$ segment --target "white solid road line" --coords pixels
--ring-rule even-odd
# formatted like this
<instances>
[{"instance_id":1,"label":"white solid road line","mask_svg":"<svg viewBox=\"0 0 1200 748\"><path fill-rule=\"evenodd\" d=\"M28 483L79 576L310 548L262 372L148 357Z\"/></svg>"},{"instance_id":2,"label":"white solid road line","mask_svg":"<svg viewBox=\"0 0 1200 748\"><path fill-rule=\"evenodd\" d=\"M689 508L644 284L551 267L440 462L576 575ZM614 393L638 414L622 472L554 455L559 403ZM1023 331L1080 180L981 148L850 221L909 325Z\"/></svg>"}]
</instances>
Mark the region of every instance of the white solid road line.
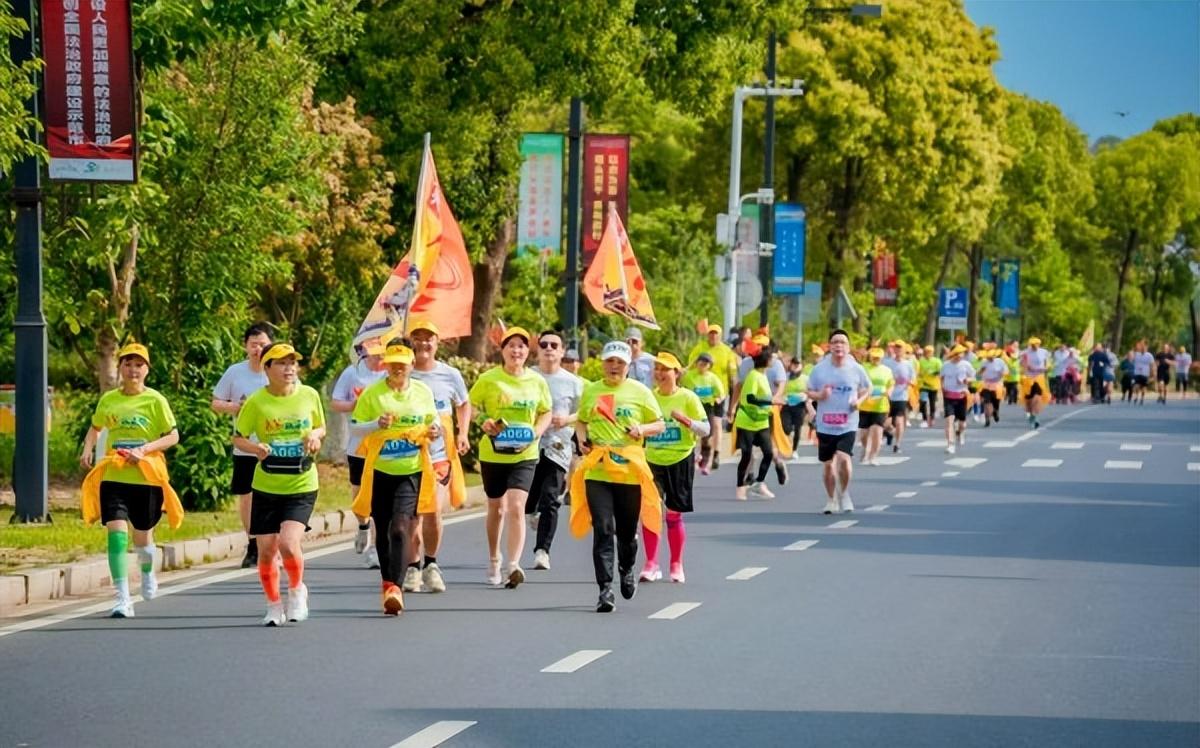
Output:
<instances>
[{"instance_id":1,"label":"white solid road line","mask_svg":"<svg viewBox=\"0 0 1200 748\"><path fill-rule=\"evenodd\" d=\"M783 551L804 551L816 545L820 541L816 540L806 540L797 541L787 546L783 547Z\"/></svg>"},{"instance_id":2,"label":"white solid road line","mask_svg":"<svg viewBox=\"0 0 1200 748\"><path fill-rule=\"evenodd\" d=\"M950 477L955 477L961 474L959 471L946 471L941 474L941 477L947 478Z\"/></svg>"},{"instance_id":3,"label":"white solid road line","mask_svg":"<svg viewBox=\"0 0 1200 748\"><path fill-rule=\"evenodd\" d=\"M929 480L927 481L923 481L919 486L926 487L932 487L938 485L938 481Z\"/></svg>"},{"instance_id":4,"label":"white solid road line","mask_svg":"<svg viewBox=\"0 0 1200 748\"><path fill-rule=\"evenodd\" d=\"M391 748L435 748L456 735L478 723L474 721L439 721L398 743L394 744Z\"/></svg>"},{"instance_id":5,"label":"white solid road line","mask_svg":"<svg viewBox=\"0 0 1200 748\"><path fill-rule=\"evenodd\" d=\"M1056 442L1051 445L1050 449L1055 450L1078 450L1084 448L1084 442Z\"/></svg>"},{"instance_id":6,"label":"white solid road line","mask_svg":"<svg viewBox=\"0 0 1200 748\"><path fill-rule=\"evenodd\" d=\"M882 512L888 509L890 505L884 504L876 505L869 506L861 511L868 512Z\"/></svg>"},{"instance_id":7,"label":"white solid road line","mask_svg":"<svg viewBox=\"0 0 1200 748\"><path fill-rule=\"evenodd\" d=\"M541 673L572 673L610 653L612 650L580 650L540 670Z\"/></svg>"},{"instance_id":8,"label":"white solid road line","mask_svg":"<svg viewBox=\"0 0 1200 748\"><path fill-rule=\"evenodd\" d=\"M918 492L914 491L903 491L895 494L894 497L899 499L910 498L916 496Z\"/></svg>"},{"instance_id":9,"label":"white solid road line","mask_svg":"<svg viewBox=\"0 0 1200 748\"><path fill-rule=\"evenodd\" d=\"M1152 451L1152 444L1144 443L1122 443L1120 446L1120 451Z\"/></svg>"},{"instance_id":10,"label":"white solid road line","mask_svg":"<svg viewBox=\"0 0 1200 748\"><path fill-rule=\"evenodd\" d=\"M858 520L841 520L828 525L828 528L833 529L845 529L858 524Z\"/></svg>"},{"instance_id":11,"label":"white solid road line","mask_svg":"<svg viewBox=\"0 0 1200 748\"><path fill-rule=\"evenodd\" d=\"M1061 466L1064 461L1061 459L1027 459L1020 467L1039 468L1055 468Z\"/></svg>"},{"instance_id":12,"label":"white solid road line","mask_svg":"<svg viewBox=\"0 0 1200 748\"><path fill-rule=\"evenodd\" d=\"M658 620L674 620L699 607L702 604L698 602L679 602L674 603L659 611L648 616L649 619Z\"/></svg>"},{"instance_id":13,"label":"white solid road line","mask_svg":"<svg viewBox=\"0 0 1200 748\"><path fill-rule=\"evenodd\" d=\"M945 464L956 467L971 468L975 467L986 462L988 458L957 457L945 461Z\"/></svg>"},{"instance_id":14,"label":"white solid road line","mask_svg":"<svg viewBox=\"0 0 1200 748\"><path fill-rule=\"evenodd\" d=\"M726 577L727 580L736 581L745 581L751 579L768 570L769 567L746 567Z\"/></svg>"},{"instance_id":15,"label":"white solid road line","mask_svg":"<svg viewBox=\"0 0 1200 748\"><path fill-rule=\"evenodd\" d=\"M983 446L986 448L1011 448L1016 446L1017 442L1010 440L1002 440L1000 441L990 441L984 442Z\"/></svg>"},{"instance_id":16,"label":"white solid road line","mask_svg":"<svg viewBox=\"0 0 1200 748\"><path fill-rule=\"evenodd\" d=\"M89 605L66 612L37 617L0 627L0 638L23 631L32 630L110 611L113 603L107 596L104 601ZM201 578L161 587L156 597L160 598L235 579L257 575L257 568L245 569L236 568L227 571L210 574L200 571ZM306 561L349 550L353 547L353 541L346 541L304 551L304 557ZM487 513L483 511L473 511L462 515L455 515L444 520L442 525L451 525L483 517ZM257 617L261 611L258 607L246 610L248 616ZM143 602L139 594L132 597L135 603Z\"/></svg>"},{"instance_id":17,"label":"white solid road line","mask_svg":"<svg viewBox=\"0 0 1200 748\"><path fill-rule=\"evenodd\" d=\"M1104 465L1104 469L1119 469L1140 470L1142 467L1142 461L1107 460Z\"/></svg>"}]
</instances>

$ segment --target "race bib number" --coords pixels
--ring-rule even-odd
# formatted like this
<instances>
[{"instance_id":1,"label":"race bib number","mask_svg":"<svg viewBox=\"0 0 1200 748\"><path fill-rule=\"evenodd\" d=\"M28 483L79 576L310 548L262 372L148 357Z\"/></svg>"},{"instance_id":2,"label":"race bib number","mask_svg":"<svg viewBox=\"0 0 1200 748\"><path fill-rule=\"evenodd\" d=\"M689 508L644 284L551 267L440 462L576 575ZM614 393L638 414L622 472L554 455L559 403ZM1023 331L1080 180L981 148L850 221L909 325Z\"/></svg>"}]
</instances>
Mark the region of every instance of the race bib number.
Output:
<instances>
[{"instance_id":1,"label":"race bib number","mask_svg":"<svg viewBox=\"0 0 1200 748\"><path fill-rule=\"evenodd\" d=\"M380 452L380 457L387 459L396 459L412 457L419 452L419 447L415 444L406 440L400 439L389 439L384 444Z\"/></svg>"},{"instance_id":2,"label":"race bib number","mask_svg":"<svg viewBox=\"0 0 1200 748\"><path fill-rule=\"evenodd\" d=\"M786 397L786 401L789 406L794 406L802 404L806 399L804 395L796 394L788 394Z\"/></svg>"},{"instance_id":3,"label":"race bib number","mask_svg":"<svg viewBox=\"0 0 1200 748\"><path fill-rule=\"evenodd\" d=\"M680 426L669 426L662 432L647 438L648 442L662 445L677 443L682 440L682 432Z\"/></svg>"},{"instance_id":4,"label":"race bib number","mask_svg":"<svg viewBox=\"0 0 1200 748\"><path fill-rule=\"evenodd\" d=\"M110 446L110 449L114 450L121 449L132 449L140 447L146 443L145 440L129 439L115 440Z\"/></svg>"},{"instance_id":5,"label":"race bib number","mask_svg":"<svg viewBox=\"0 0 1200 748\"><path fill-rule=\"evenodd\" d=\"M492 438L493 448L499 453L514 454L522 452L533 443L535 434L532 426L525 424L509 424L498 435Z\"/></svg>"},{"instance_id":6,"label":"race bib number","mask_svg":"<svg viewBox=\"0 0 1200 748\"><path fill-rule=\"evenodd\" d=\"M849 420L849 415L846 413L825 413L822 417L822 422L827 425L832 426L843 426L847 424Z\"/></svg>"},{"instance_id":7,"label":"race bib number","mask_svg":"<svg viewBox=\"0 0 1200 748\"><path fill-rule=\"evenodd\" d=\"M714 393L713 387L709 386L699 386L701 387L696 387L694 391L697 396L703 399L704 398L712 397Z\"/></svg>"},{"instance_id":8,"label":"race bib number","mask_svg":"<svg viewBox=\"0 0 1200 748\"><path fill-rule=\"evenodd\" d=\"M300 458L305 456L303 445L297 441L295 442L286 442L282 443L278 442L271 444L271 455L275 457L288 458Z\"/></svg>"}]
</instances>

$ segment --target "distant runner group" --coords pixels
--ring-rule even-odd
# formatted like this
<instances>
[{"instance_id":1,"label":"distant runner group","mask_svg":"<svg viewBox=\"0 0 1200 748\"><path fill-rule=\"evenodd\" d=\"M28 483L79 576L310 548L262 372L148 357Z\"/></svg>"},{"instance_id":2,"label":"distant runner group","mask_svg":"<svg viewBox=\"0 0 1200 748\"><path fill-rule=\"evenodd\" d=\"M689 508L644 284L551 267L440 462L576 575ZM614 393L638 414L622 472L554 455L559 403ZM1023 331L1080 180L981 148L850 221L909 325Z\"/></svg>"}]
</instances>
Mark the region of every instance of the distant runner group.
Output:
<instances>
[{"instance_id":1,"label":"distant runner group","mask_svg":"<svg viewBox=\"0 0 1200 748\"><path fill-rule=\"evenodd\" d=\"M437 358L441 335L434 323L415 321L405 337L378 348L360 346L332 389L330 408L348 419L346 451L353 512L359 522L353 547L380 576L381 610L394 617L406 608L405 593L446 591L439 561L443 513L465 501L469 427L477 424L479 468L486 497L486 583L514 590L528 579L523 564L528 531L532 533L532 570L549 571L560 507L569 500L568 529L578 539L591 533L597 613L615 610L617 593L632 600L640 583L661 581L660 538L667 535L669 580L684 584L685 516L694 510L693 479L719 468L723 433L737 459L733 497L774 498L767 476L784 486L801 443L815 442L825 493L824 514L852 512L853 448L861 446L860 465L879 466L885 445L901 454L908 426L934 427L940 398L947 454L964 447L969 422L989 427L1000 420L1001 405L1022 405L1029 427L1036 430L1047 402L1075 402L1085 382L1095 403L1108 403L1118 382L1124 399L1141 403L1153 381L1161 404L1174 371L1177 389L1186 394L1191 358L1183 348L1150 354L1143 342L1121 362L1098 344L1085 361L1065 345L1049 352L1035 336L1026 345L960 342L942 351L900 340L852 352L849 333L835 329L806 363L798 354L785 361L765 330L725 343L720 326L710 325L684 361L669 352L646 353L638 327L603 346L601 378L592 383L578 377L579 356L557 331L505 330L499 342L501 363L483 373L468 390L461 372ZM264 626L307 620L310 606L301 544L320 489L315 461L327 433L321 395L299 380L300 351L273 339L266 325L253 325L243 335L246 358L228 369L213 390L212 410L232 418L232 490L250 542L241 566L257 568L267 607ZM183 508L169 481L164 453L180 439L167 399L146 384L151 352L133 342L118 352L120 385L99 399L79 460L87 468L82 503L84 521L102 520L108 531L108 559L116 596L112 617L134 616L127 570L130 526L144 601L157 595L153 531L165 512L173 528L183 520ZM645 561L638 571L639 529Z\"/></svg>"}]
</instances>

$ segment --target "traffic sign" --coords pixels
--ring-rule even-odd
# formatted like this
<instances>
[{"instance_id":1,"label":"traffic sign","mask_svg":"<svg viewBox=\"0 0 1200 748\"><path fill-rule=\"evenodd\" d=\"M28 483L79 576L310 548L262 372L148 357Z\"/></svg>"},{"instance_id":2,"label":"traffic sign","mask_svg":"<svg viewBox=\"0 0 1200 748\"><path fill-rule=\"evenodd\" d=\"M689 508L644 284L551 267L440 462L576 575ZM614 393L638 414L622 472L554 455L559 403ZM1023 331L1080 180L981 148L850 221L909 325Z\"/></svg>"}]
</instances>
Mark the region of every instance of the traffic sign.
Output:
<instances>
[{"instance_id":1,"label":"traffic sign","mask_svg":"<svg viewBox=\"0 0 1200 748\"><path fill-rule=\"evenodd\" d=\"M938 329L959 330L967 328L968 299L967 288L940 288L938 303Z\"/></svg>"}]
</instances>

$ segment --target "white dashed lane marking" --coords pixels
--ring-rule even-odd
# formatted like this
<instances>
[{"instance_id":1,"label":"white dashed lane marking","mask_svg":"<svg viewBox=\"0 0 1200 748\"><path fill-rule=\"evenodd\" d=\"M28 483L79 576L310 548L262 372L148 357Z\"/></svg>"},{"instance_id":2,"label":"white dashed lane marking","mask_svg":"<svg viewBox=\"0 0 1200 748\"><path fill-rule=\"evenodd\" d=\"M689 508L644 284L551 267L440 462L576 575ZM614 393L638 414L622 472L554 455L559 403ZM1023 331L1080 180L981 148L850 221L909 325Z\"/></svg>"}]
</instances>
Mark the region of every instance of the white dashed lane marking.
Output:
<instances>
[{"instance_id":1,"label":"white dashed lane marking","mask_svg":"<svg viewBox=\"0 0 1200 748\"><path fill-rule=\"evenodd\" d=\"M392 748L435 748L456 735L477 724L473 721L440 721L430 725L419 732L392 746Z\"/></svg>"},{"instance_id":2,"label":"white dashed lane marking","mask_svg":"<svg viewBox=\"0 0 1200 748\"><path fill-rule=\"evenodd\" d=\"M699 607L702 604L698 602L679 602L674 603L659 611L648 616L649 619L658 620L674 620Z\"/></svg>"},{"instance_id":3,"label":"white dashed lane marking","mask_svg":"<svg viewBox=\"0 0 1200 748\"><path fill-rule=\"evenodd\" d=\"M1055 468L1061 466L1064 461L1061 459L1027 459L1022 465L1022 467L1035 468Z\"/></svg>"},{"instance_id":4,"label":"white dashed lane marking","mask_svg":"<svg viewBox=\"0 0 1200 748\"><path fill-rule=\"evenodd\" d=\"M1104 465L1104 469L1115 469L1138 470L1142 469L1142 461L1107 460Z\"/></svg>"},{"instance_id":5,"label":"white dashed lane marking","mask_svg":"<svg viewBox=\"0 0 1200 748\"><path fill-rule=\"evenodd\" d=\"M1145 443L1124 443L1120 445L1120 451L1152 451L1152 445Z\"/></svg>"},{"instance_id":6,"label":"white dashed lane marking","mask_svg":"<svg viewBox=\"0 0 1200 748\"><path fill-rule=\"evenodd\" d=\"M946 471L941 474L941 477L947 478L950 477L955 477L961 474L959 471Z\"/></svg>"},{"instance_id":7,"label":"white dashed lane marking","mask_svg":"<svg viewBox=\"0 0 1200 748\"><path fill-rule=\"evenodd\" d=\"M987 458L958 457L946 460L944 464L956 467L969 468L975 467L986 462Z\"/></svg>"},{"instance_id":8,"label":"white dashed lane marking","mask_svg":"<svg viewBox=\"0 0 1200 748\"><path fill-rule=\"evenodd\" d=\"M1194 462L1188 462L1187 465L1187 471L1200 472L1200 463Z\"/></svg>"},{"instance_id":9,"label":"white dashed lane marking","mask_svg":"<svg viewBox=\"0 0 1200 748\"><path fill-rule=\"evenodd\" d=\"M572 673L610 653L612 650L580 650L544 668L539 672L548 673Z\"/></svg>"},{"instance_id":10,"label":"white dashed lane marking","mask_svg":"<svg viewBox=\"0 0 1200 748\"><path fill-rule=\"evenodd\" d=\"M1017 442L1013 441L1002 441L987 441L982 445L986 448L1011 448L1016 446Z\"/></svg>"},{"instance_id":11,"label":"white dashed lane marking","mask_svg":"<svg viewBox=\"0 0 1200 748\"><path fill-rule=\"evenodd\" d=\"M921 448L935 448L944 447L945 442L941 440L923 440L925 441L918 442L917 446Z\"/></svg>"},{"instance_id":12,"label":"white dashed lane marking","mask_svg":"<svg viewBox=\"0 0 1200 748\"><path fill-rule=\"evenodd\" d=\"M1084 448L1084 442L1054 442L1049 449L1056 450L1076 450Z\"/></svg>"},{"instance_id":13,"label":"white dashed lane marking","mask_svg":"<svg viewBox=\"0 0 1200 748\"><path fill-rule=\"evenodd\" d=\"M916 496L918 492L914 491L903 491L895 494L894 497L899 499L910 498Z\"/></svg>"},{"instance_id":14,"label":"white dashed lane marking","mask_svg":"<svg viewBox=\"0 0 1200 748\"><path fill-rule=\"evenodd\" d=\"M900 464L909 460L910 458L906 456L880 456L876 458L880 466L887 466Z\"/></svg>"},{"instance_id":15,"label":"white dashed lane marking","mask_svg":"<svg viewBox=\"0 0 1200 748\"><path fill-rule=\"evenodd\" d=\"M874 505L866 507L863 511L866 512L880 512L884 511L889 508L889 505L883 504L881 505Z\"/></svg>"},{"instance_id":16,"label":"white dashed lane marking","mask_svg":"<svg viewBox=\"0 0 1200 748\"><path fill-rule=\"evenodd\" d=\"M769 567L746 567L726 577L727 580L736 581L745 581L751 579L768 570Z\"/></svg>"},{"instance_id":17,"label":"white dashed lane marking","mask_svg":"<svg viewBox=\"0 0 1200 748\"><path fill-rule=\"evenodd\" d=\"M930 480L928 481L923 481L920 485L923 487L932 487L938 485L938 481Z\"/></svg>"},{"instance_id":18,"label":"white dashed lane marking","mask_svg":"<svg viewBox=\"0 0 1200 748\"><path fill-rule=\"evenodd\" d=\"M846 529L859 523L857 520L842 520L833 523L828 526L831 529Z\"/></svg>"},{"instance_id":19,"label":"white dashed lane marking","mask_svg":"<svg viewBox=\"0 0 1200 748\"><path fill-rule=\"evenodd\" d=\"M819 541L817 540L806 540L797 541L783 548L784 551L804 551L816 545Z\"/></svg>"}]
</instances>

